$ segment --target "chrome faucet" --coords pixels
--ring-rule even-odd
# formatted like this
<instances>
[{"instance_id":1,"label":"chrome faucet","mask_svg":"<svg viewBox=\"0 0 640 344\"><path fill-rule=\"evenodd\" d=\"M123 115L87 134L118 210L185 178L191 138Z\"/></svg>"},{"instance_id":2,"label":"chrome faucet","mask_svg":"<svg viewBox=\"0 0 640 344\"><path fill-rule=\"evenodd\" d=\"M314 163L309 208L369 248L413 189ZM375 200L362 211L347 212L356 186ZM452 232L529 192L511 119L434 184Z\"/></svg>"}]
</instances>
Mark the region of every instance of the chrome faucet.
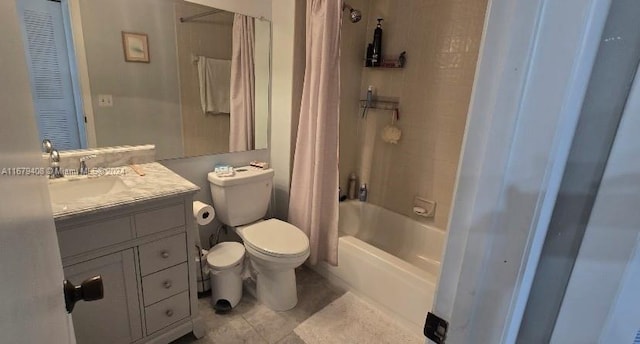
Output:
<instances>
[{"instance_id":1,"label":"chrome faucet","mask_svg":"<svg viewBox=\"0 0 640 344\"><path fill-rule=\"evenodd\" d=\"M60 168L59 161L60 163L60 157L59 153L56 149L52 149L50 153L50 162L51 172L49 176L50 179L55 179L64 177L64 175L61 169Z\"/></svg>"},{"instance_id":2,"label":"chrome faucet","mask_svg":"<svg viewBox=\"0 0 640 344\"><path fill-rule=\"evenodd\" d=\"M54 148L52 142L47 139L43 139L42 146L44 151L49 154L51 171L49 174L49 178L52 179L60 178L64 177L63 173L59 166L60 158L59 152Z\"/></svg>"},{"instance_id":3,"label":"chrome faucet","mask_svg":"<svg viewBox=\"0 0 640 344\"><path fill-rule=\"evenodd\" d=\"M48 139L44 139L42 142L42 147L45 152L45 153L50 154L53 149L53 145L51 141Z\"/></svg>"},{"instance_id":4,"label":"chrome faucet","mask_svg":"<svg viewBox=\"0 0 640 344\"><path fill-rule=\"evenodd\" d=\"M79 159L80 163L78 171L78 175L88 175L89 170L86 165L86 161L94 158L98 156L95 154L90 154Z\"/></svg>"}]
</instances>

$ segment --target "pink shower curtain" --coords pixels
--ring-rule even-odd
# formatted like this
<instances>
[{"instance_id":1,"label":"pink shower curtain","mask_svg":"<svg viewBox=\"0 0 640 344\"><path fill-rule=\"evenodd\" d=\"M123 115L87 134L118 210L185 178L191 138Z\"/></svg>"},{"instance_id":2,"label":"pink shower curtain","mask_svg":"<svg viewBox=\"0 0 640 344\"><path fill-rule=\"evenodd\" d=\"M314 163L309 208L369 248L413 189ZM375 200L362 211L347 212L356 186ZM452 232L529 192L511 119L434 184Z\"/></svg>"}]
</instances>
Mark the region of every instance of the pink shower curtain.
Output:
<instances>
[{"instance_id":1,"label":"pink shower curtain","mask_svg":"<svg viewBox=\"0 0 640 344\"><path fill-rule=\"evenodd\" d=\"M230 95L230 125L229 148L230 152L254 150L255 90L254 55L255 37L254 18L235 13L232 32L232 49L231 72Z\"/></svg>"},{"instance_id":2,"label":"pink shower curtain","mask_svg":"<svg viewBox=\"0 0 640 344\"><path fill-rule=\"evenodd\" d=\"M304 83L293 168L289 209L289 222L300 228L309 236L311 250L310 263L315 264L319 261L326 261L333 265L337 265L338 228L338 141L340 85L340 41L342 6L342 0L307 0L306 48L306 62Z\"/></svg>"}]
</instances>

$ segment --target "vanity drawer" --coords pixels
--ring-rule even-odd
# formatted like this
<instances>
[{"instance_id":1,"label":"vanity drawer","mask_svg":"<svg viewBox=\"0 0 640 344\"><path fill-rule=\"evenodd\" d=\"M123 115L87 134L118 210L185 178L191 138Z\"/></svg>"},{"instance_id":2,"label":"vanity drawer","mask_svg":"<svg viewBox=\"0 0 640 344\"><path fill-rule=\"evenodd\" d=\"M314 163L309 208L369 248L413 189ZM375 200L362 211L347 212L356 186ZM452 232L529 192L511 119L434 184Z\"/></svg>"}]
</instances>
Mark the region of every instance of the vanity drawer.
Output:
<instances>
[{"instance_id":1,"label":"vanity drawer","mask_svg":"<svg viewBox=\"0 0 640 344\"><path fill-rule=\"evenodd\" d=\"M115 244L121 243L134 238L131 222L129 217L123 217L103 221L60 229L57 233L60 250L62 259L79 254Z\"/></svg>"},{"instance_id":2,"label":"vanity drawer","mask_svg":"<svg viewBox=\"0 0 640 344\"><path fill-rule=\"evenodd\" d=\"M187 291L184 292L169 298L145 308L146 322L146 328L147 336L159 330L185 318L190 315L189 295Z\"/></svg>"},{"instance_id":3,"label":"vanity drawer","mask_svg":"<svg viewBox=\"0 0 640 344\"><path fill-rule=\"evenodd\" d=\"M137 236L139 237L178 227L185 225L185 209L184 204L177 204L172 206L162 208L141 213L135 215L135 224Z\"/></svg>"},{"instance_id":4,"label":"vanity drawer","mask_svg":"<svg viewBox=\"0 0 640 344\"><path fill-rule=\"evenodd\" d=\"M144 276L187 261L187 251L185 233L181 233L170 237L139 246L139 257L141 274Z\"/></svg>"},{"instance_id":5,"label":"vanity drawer","mask_svg":"<svg viewBox=\"0 0 640 344\"><path fill-rule=\"evenodd\" d=\"M188 266L186 262L177 266L172 267L147 276L142 279L144 305L148 306L152 304L188 289Z\"/></svg>"}]
</instances>

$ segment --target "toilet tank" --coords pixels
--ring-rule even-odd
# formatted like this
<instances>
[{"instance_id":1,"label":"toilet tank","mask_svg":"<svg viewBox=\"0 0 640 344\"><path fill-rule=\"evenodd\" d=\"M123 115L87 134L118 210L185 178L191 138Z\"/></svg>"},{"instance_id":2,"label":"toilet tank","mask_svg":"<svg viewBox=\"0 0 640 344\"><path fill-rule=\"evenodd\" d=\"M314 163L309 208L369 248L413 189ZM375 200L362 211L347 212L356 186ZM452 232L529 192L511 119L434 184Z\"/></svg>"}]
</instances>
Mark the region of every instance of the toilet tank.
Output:
<instances>
[{"instance_id":1,"label":"toilet tank","mask_svg":"<svg viewBox=\"0 0 640 344\"><path fill-rule=\"evenodd\" d=\"M235 168L235 176L225 177L220 177L214 172L210 172L208 176L216 217L221 222L230 226L238 226L254 222L261 219L266 215L271 197L274 173L273 169L263 169L251 166Z\"/></svg>"}]
</instances>

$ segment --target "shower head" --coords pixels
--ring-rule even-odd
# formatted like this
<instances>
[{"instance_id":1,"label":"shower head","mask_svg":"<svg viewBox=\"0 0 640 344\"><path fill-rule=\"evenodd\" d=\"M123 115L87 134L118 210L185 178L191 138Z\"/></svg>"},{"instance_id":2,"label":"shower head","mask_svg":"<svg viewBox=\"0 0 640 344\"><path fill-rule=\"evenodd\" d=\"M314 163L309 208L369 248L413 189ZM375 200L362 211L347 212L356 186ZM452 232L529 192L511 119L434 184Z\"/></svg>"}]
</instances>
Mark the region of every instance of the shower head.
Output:
<instances>
[{"instance_id":1,"label":"shower head","mask_svg":"<svg viewBox=\"0 0 640 344\"><path fill-rule=\"evenodd\" d=\"M353 8L349 5L345 3L344 2L343 9L348 9L350 13L349 17L351 22L354 23L356 23L360 21L362 17L362 14L360 10L357 10Z\"/></svg>"},{"instance_id":2,"label":"shower head","mask_svg":"<svg viewBox=\"0 0 640 344\"><path fill-rule=\"evenodd\" d=\"M360 11L359 10L351 9L350 12L350 18L352 23L356 23L360 21L362 17L362 15Z\"/></svg>"}]
</instances>

